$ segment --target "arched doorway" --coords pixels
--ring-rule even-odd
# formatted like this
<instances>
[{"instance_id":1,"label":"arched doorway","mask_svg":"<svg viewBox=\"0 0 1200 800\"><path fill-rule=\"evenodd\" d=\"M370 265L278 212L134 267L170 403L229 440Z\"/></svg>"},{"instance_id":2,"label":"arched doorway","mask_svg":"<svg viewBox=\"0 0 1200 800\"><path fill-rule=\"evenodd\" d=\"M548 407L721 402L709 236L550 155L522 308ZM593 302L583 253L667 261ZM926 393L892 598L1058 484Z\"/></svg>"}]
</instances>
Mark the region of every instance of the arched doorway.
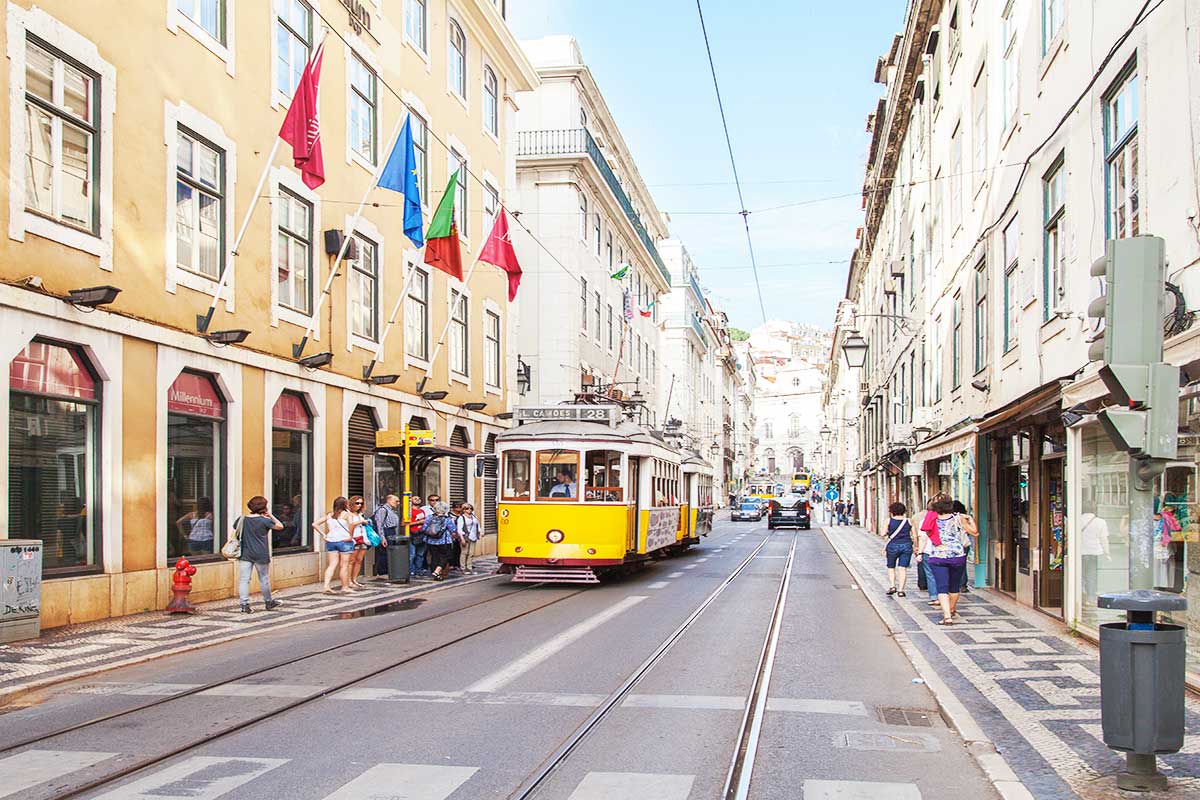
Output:
<instances>
[{"instance_id":1,"label":"arched doorway","mask_svg":"<svg viewBox=\"0 0 1200 800\"><path fill-rule=\"evenodd\" d=\"M448 460L449 476L447 501L452 502L466 502L468 498L468 469L466 457L452 457ZM470 448L470 442L466 429L461 426L455 426L450 437L450 444L457 447Z\"/></svg>"}]
</instances>

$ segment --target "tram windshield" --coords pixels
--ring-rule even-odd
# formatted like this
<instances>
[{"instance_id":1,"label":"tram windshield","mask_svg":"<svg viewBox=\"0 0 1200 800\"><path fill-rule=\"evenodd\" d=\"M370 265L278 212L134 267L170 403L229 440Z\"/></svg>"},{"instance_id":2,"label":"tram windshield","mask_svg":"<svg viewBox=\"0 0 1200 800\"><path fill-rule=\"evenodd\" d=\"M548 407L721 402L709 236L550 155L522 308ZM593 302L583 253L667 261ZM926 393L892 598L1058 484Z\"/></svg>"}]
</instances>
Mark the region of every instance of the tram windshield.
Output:
<instances>
[{"instance_id":1,"label":"tram windshield","mask_svg":"<svg viewBox=\"0 0 1200 800\"><path fill-rule=\"evenodd\" d=\"M621 486L621 451L596 450L587 452L585 459L585 486L585 500L591 502L622 502L623 492Z\"/></svg>"},{"instance_id":2,"label":"tram windshield","mask_svg":"<svg viewBox=\"0 0 1200 800\"><path fill-rule=\"evenodd\" d=\"M530 453L526 451L510 451L504 454L503 487L503 498L513 500L528 500L530 496Z\"/></svg>"},{"instance_id":3,"label":"tram windshield","mask_svg":"<svg viewBox=\"0 0 1200 800\"><path fill-rule=\"evenodd\" d=\"M551 451L538 451L537 459L538 500L576 500L578 496L578 485L576 479L579 468L579 453L572 451L555 450Z\"/></svg>"}]
</instances>

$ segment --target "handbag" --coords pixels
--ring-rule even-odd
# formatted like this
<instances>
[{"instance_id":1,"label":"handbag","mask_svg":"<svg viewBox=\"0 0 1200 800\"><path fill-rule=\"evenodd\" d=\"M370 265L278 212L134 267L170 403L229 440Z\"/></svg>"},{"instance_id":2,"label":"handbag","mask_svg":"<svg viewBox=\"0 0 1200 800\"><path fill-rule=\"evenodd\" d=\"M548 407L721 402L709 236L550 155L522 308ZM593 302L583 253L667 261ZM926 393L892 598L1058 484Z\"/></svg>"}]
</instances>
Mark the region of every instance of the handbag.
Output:
<instances>
[{"instance_id":1,"label":"handbag","mask_svg":"<svg viewBox=\"0 0 1200 800\"><path fill-rule=\"evenodd\" d=\"M382 536L378 533L373 525L369 521L361 526L365 531L364 537L367 544L373 547L380 546L383 542Z\"/></svg>"},{"instance_id":2,"label":"handbag","mask_svg":"<svg viewBox=\"0 0 1200 800\"><path fill-rule=\"evenodd\" d=\"M241 546L241 539L244 522L244 517L239 517L236 523L234 536L229 539L221 548L221 555L228 560L236 560L240 558L242 549Z\"/></svg>"},{"instance_id":3,"label":"handbag","mask_svg":"<svg viewBox=\"0 0 1200 800\"><path fill-rule=\"evenodd\" d=\"M928 591L928 582L926 573L923 565L918 565L917 574L917 582L919 590Z\"/></svg>"}]
</instances>

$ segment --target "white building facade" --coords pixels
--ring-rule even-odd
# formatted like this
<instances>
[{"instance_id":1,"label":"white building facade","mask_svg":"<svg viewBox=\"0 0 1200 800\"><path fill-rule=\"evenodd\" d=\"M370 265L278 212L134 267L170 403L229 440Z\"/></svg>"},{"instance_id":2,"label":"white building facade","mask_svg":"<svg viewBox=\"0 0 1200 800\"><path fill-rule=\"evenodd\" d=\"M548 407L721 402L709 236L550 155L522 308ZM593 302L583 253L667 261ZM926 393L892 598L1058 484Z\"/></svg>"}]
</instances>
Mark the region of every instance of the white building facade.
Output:
<instances>
[{"instance_id":1,"label":"white building facade","mask_svg":"<svg viewBox=\"0 0 1200 800\"><path fill-rule=\"evenodd\" d=\"M978 517L984 534L973 557L973 581L995 587L1090 634L1109 616L1095 607L1097 593L1125 588L1128 536L1122 520L1125 464L1089 413L1110 402L1085 352L1094 329L1084 313L1099 289L1088 268L1108 239L1150 234L1166 239L1168 293L1178 312L1166 321L1166 358L1195 378L1200 360L1200 331L1192 327L1190 310L1200 303L1200 231L1197 227L1200 70L1188 32L1200 25L1200 8L1186 3L1067 3L1060 0L911 0L904 27L877 65L876 78L886 89L867 125L872 136L864 185L865 214L835 335L826 401L845 484L855 490L866 526L879 526L891 499L919 508L934 491L949 491ZM1161 587L1200 600L1200 547L1186 538L1197 533L1195 420L1185 399L1179 460L1158 483L1161 504L1173 504L1185 531L1162 548ZM868 343L865 369L850 370L840 356L852 331ZM1080 519L1104 521L1103 543L1082 538ZM1081 405L1082 419L1066 427L1060 413ZM1200 623L1188 620L1196 653ZM1200 660L1192 655L1191 672L1200 674Z\"/></svg>"},{"instance_id":2,"label":"white building facade","mask_svg":"<svg viewBox=\"0 0 1200 800\"><path fill-rule=\"evenodd\" d=\"M614 390L629 398L639 391L646 402L642 422L654 425L662 390L657 381L660 352L657 299L670 288L670 276L656 243L668 235L666 226L639 174L636 165L573 38L559 35L521 44L542 80L540 87L517 98L517 203L521 224L528 227L542 244L533 241L521 226L513 226L513 240L524 258L517 337L519 404L548 404L571 400L581 391ZM612 278L624 264L629 267L622 279Z\"/></svg>"}]
</instances>

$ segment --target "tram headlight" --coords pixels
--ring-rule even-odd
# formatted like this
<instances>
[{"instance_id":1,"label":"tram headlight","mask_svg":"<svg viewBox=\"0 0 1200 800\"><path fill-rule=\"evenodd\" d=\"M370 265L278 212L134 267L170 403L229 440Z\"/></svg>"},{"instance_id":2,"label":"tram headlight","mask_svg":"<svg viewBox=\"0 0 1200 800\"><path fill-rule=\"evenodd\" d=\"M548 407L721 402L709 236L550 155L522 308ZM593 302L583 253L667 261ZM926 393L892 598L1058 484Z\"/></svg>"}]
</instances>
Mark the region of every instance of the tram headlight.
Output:
<instances>
[{"instance_id":1,"label":"tram headlight","mask_svg":"<svg viewBox=\"0 0 1200 800\"><path fill-rule=\"evenodd\" d=\"M553 529L546 534L547 541L553 544L561 543L564 539L564 534L561 530Z\"/></svg>"}]
</instances>

